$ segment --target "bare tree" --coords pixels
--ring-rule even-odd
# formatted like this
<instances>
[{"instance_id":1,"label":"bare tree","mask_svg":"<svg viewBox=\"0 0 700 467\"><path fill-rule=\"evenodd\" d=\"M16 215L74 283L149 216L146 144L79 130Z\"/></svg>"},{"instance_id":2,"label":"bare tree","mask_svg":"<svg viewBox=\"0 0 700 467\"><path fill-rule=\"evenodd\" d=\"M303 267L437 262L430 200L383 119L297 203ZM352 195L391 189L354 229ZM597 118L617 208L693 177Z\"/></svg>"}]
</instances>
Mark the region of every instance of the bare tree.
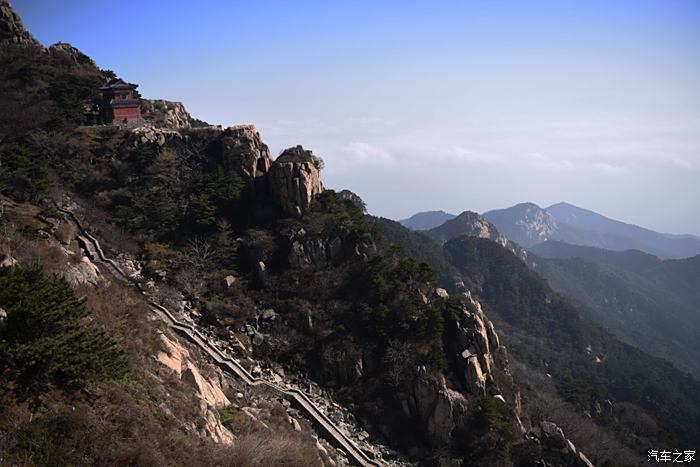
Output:
<instances>
[{"instance_id":1,"label":"bare tree","mask_svg":"<svg viewBox=\"0 0 700 467\"><path fill-rule=\"evenodd\" d=\"M213 259L216 255L216 251L209 241L198 236L196 236L189 240L187 249L191 263L202 266L206 262Z\"/></svg>"}]
</instances>

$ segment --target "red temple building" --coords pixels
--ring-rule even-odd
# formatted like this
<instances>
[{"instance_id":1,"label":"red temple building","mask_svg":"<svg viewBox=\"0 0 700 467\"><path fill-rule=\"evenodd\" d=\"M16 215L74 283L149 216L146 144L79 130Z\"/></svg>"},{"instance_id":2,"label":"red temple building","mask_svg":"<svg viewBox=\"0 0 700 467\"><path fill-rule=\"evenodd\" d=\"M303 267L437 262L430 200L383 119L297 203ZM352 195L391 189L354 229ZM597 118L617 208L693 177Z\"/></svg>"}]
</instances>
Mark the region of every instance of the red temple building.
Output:
<instances>
[{"instance_id":1,"label":"red temple building","mask_svg":"<svg viewBox=\"0 0 700 467\"><path fill-rule=\"evenodd\" d=\"M110 80L105 86L99 89L102 93L102 100L98 103L101 123L106 124L132 124L141 121L140 100L135 95L135 91L138 85L132 83L128 83L118 78Z\"/></svg>"}]
</instances>

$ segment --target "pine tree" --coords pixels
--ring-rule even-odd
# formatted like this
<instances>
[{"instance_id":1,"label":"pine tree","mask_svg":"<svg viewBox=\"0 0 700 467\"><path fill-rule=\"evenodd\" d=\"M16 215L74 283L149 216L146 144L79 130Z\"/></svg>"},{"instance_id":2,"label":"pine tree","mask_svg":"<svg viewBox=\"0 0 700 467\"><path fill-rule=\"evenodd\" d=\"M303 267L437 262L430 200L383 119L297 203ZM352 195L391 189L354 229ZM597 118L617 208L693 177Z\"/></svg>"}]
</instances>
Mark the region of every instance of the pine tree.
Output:
<instances>
[{"instance_id":1,"label":"pine tree","mask_svg":"<svg viewBox=\"0 0 700 467\"><path fill-rule=\"evenodd\" d=\"M45 276L40 269L0 268L0 307L7 312L7 318L0 323L0 379L7 385L4 389L20 389L25 393L34 393L53 387L70 390L82 387L92 381L122 377L126 371L125 358L115 342L103 332L88 323L89 311L64 280Z\"/></svg>"}]
</instances>

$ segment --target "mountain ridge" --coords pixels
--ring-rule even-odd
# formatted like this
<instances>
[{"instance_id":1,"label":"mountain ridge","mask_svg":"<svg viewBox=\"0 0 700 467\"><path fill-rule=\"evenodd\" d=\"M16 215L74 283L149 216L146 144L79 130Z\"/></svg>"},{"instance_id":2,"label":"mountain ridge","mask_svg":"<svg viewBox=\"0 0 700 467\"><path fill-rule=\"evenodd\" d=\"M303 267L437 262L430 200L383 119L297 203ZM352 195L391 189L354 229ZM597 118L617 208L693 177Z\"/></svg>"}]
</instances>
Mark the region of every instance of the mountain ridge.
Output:
<instances>
[{"instance_id":1,"label":"mountain ridge","mask_svg":"<svg viewBox=\"0 0 700 467\"><path fill-rule=\"evenodd\" d=\"M403 225L414 230L428 230L438 226L447 221L452 219L457 216L441 210L436 211L426 211L417 213L405 219L398 221Z\"/></svg>"},{"instance_id":2,"label":"mountain ridge","mask_svg":"<svg viewBox=\"0 0 700 467\"><path fill-rule=\"evenodd\" d=\"M533 203L520 203L509 208L487 211L482 215L497 227L509 239L527 248L548 240L558 240L573 244L598 247L610 250L622 251L632 249L644 251L664 259L676 259L690 257L700 253L700 239L687 235L676 235L659 233L649 229L608 218L595 212L562 202L544 209Z\"/></svg>"}]
</instances>

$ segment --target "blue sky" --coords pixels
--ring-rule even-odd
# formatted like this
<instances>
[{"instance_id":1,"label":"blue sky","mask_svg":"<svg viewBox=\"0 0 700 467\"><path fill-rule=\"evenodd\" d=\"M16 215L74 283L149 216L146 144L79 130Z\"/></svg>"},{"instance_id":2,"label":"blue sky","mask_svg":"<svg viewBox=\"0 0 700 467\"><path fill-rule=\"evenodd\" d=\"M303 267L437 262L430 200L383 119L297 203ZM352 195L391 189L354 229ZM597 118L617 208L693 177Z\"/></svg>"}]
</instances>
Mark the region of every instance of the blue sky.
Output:
<instances>
[{"instance_id":1,"label":"blue sky","mask_svg":"<svg viewBox=\"0 0 700 467\"><path fill-rule=\"evenodd\" d=\"M144 96L183 101L194 116L219 124L254 123L274 152L301 143L326 159L325 184L333 189L349 188L363 197L373 213L397 219L427 209L483 211L530 200L544 206L564 200L615 218L663 231L700 234L700 4L695 0L629 0L397 2L151 1L12 1L32 33L43 43L70 42L106 68L139 85Z\"/></svg>"}]
</instances>

